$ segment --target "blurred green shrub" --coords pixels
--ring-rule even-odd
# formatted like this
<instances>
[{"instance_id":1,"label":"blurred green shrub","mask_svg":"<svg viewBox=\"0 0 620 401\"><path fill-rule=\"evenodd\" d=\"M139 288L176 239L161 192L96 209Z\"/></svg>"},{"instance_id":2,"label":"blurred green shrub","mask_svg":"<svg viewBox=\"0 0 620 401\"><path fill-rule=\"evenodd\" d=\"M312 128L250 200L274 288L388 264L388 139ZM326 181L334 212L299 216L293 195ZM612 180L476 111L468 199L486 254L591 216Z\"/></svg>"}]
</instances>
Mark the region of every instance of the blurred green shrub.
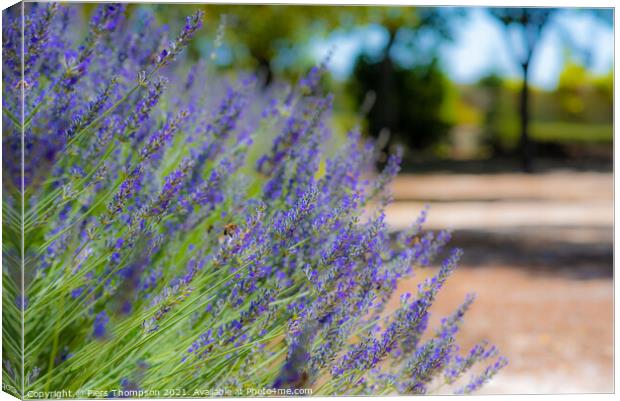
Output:
<instances>
[{"instance_id":1,"label":"blurred green shrub","mask_svg":"<svg viewBox=\"0 0 620 401\"><path fill-rule=\"evenodd\" d=\"M450 127L449 123L442 113L442 105L446 99L448 80L439 68L438 64L435 60L427 65L417 65L409 68L405 68L389 60L374 61L366 56L360 56L356 62L351 86L360 107L369 92L375 94L375 103L368 113L368 130L371 135L376 137L386 128L390 133L389 144L401 144L412 150L427 150L446 136Z\"/></svg>"}]
</instances>

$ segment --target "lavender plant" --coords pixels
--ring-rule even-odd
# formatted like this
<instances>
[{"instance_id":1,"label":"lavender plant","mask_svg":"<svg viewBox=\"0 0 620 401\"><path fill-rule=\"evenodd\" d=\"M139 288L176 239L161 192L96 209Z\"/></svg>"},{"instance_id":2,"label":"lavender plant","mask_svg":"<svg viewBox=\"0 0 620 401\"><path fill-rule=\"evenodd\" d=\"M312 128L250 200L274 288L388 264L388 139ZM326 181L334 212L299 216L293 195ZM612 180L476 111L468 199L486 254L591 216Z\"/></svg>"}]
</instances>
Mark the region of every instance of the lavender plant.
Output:
<instances>
[{"instance_id":1,"label":"lavender plant","mask_svg":"<svg viewBox=\"0 0 620 401\"><path fill-rule=\"evenodd\" d=\"M448 245L449 232L423 234L424 210L414 226L393 239L387 231L384 210L390 199L388 185L399 169L399 154L392 155L385 170L372 179L377 147L352 130L344 147L327 157L331 96L322 93L319 82L325 66L318 66L292 87L277 87L266 93L254 89L255 77L238 72L234 78L214 75L210 57L191 66L183 51L204 23L201 12L190 15L177 33L157 25L148 9L136 8L130 13L120 4L98 4L82 37L78 36L82 6L26 2L3 12L3 259L3 388L28 399L63 391L64 397L155 396L208 396L208 389L224 389L223 395L255 395L259 389L280 389L278 394L318 394L337 395L423 394L432 391L474 392L507 362L485 341L461 353L455 339L473 296L434 329L428 327L430 306L459 261L460 251L451 251L434 276L420 283L415 294L403 294L398 308L387 308L400 280L413 276L414 266L428 265ZM479 364L483 369L468 380L464 376Z\"/></svg>"}]
</instances>

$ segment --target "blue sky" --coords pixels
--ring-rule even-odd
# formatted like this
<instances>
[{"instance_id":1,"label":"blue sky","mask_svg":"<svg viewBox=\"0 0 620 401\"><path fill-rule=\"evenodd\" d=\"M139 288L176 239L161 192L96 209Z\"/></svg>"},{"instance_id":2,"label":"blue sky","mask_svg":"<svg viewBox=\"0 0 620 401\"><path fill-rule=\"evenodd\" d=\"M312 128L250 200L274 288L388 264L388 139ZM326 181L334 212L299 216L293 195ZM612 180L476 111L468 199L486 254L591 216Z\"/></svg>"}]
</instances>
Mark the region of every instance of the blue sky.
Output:
<instances>
[{"instance_id":1,"label":"blue sky","mask_svg":"<svg viewBox=\"0 0 620 401\"><path fill-rule=\"evenodd\" d=\"M550 89L556 86L558 78L567 57L569 48L584 50L589 53L589 60L586 65L591 71L599 74L607 73L613 66L613 28L587 13L579 14L573 13L558 14L544 32L531 65L531 80L534 85ZM483 8L471 8L467 17L454 27L455 37L454 42L442 44L439 51L442 65L450 77L458 83L471 83L476 81L482 76L494 71L504 76L518 78L519 70L505 44L505 38L501 26ZM357 54L364 49L378 48L386 39L385 33L378 27L363 28L352 33L334 32L328 40L315 43L312 48L312 53L318 58L327 53L328 49L335 45L335 52L329 67L336 78L345 78L350 72Z\"/></svg>"}]
</instances>

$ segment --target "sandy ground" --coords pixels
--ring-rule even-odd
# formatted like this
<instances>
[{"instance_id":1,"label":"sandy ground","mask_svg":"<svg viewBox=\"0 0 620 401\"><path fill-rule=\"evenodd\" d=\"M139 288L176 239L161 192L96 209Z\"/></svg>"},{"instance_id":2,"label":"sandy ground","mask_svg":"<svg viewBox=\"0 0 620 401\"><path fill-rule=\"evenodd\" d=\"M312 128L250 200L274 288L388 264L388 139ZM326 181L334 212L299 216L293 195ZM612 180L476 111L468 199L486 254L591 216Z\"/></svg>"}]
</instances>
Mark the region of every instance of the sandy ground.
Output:
<instances>
[{"instance_id":1,"label":"sandy ground","mask_svg":"<svg viewBox=\"0 0 620 401\"><path fill-rule=\"evenodd\" d=\"M467 292L477 292L477 300L468 314L460 339L465 347L487 338L499 347L511 363L481 393L546 393L613 392L613 180L611 174L558 172L527 176L518 174L479 175L445 175L401 176L394 183L395 203L387 212L388 223L395 231L412 223L425 202L431 205L427 229L452 227L455 231L453 244L465 250L463 261L440 295L434 308L434 319L449 314L462 300ZM420 270L417 276L400 286L402 291L415 289L416 282L435 271L430 268Z\"/></svg>"}]
</instances>

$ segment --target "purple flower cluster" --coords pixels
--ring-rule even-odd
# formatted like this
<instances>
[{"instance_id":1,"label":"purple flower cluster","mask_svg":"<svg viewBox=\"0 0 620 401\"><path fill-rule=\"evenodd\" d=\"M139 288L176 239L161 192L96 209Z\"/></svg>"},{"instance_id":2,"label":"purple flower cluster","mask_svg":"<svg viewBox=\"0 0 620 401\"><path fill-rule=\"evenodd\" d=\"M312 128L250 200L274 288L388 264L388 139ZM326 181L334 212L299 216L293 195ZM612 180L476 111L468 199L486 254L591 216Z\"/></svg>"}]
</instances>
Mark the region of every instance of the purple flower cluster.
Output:
<instances>
[{"instance_id":1,"label":"purple flower cluster","mask_svg":"<svg viewBox=\"0 0 620 401\"><path fill-rule=\"evenodd\" d=\"M276 86L267 93L255 89L256 78L240 72L238 82L206 74L208 57L185 69L193 60L182 53L202 25L202 12L193 13L180 27L175 40L163 46L168 31L154 25L154 17L141 9L131 14L120 4L99 4L89 22L85 39L74 47L75 36L60 33L80 23L75 5L26 3L26 51L25 120L19 121L19 97L7 97L3 103L4 151L20 149L22 128L26 145L25 227L28 263L35 267L28 277L26 313L46 315L41 323L26 324L25 339L33 344L26 363L29 368L43 367L31 386L65 385L69 388L147 388L160 385L206 386L218 382L224 371L229 381L255 387L315 387L320 394L427 393L437 381L465 393L474 391L506 364L501 357L463 386L459 381L467 371L498 355L496 349L483 342L460 356L455 338L472 296L432 333L428 330L431 305L458 263L460 251L445 252L451 233L423 233L426 209L412 228L392 237L388 231L384 210L390 201L389 184L399 170L401 154L393 154L380 174L373 171L379 146L352 130L343 148L331 153L330 111L334 100L319 87L325 66L314 68L289 91ZM20 78L20 14L10 9L4 16L3 46L4 82L14 89ZM431 265L437 257L445 258L435 275L419 284L416 294L399 294L397 285L419 265ZM15 157L4 160L13 175ZM394 310L387 306L400 296L401 304ZM106 374L92 373L99 364ZM91 367L79 378L74 372Z\"/></svg>"},{"instance_id":2,"label":"purple flower cluster","mask_svg":"<svg viewBox=\"0 0 620 401\"><path fill-rule=\"evenodd\" d=\"M196 32L202 27L203 19L203 13L199 11L194 14L194 15L186 17L185 25L178 37L159 53L157 60L157 67L161 67L166 65L175 59L187 45Z\"/></svg>"}]
</instances>

